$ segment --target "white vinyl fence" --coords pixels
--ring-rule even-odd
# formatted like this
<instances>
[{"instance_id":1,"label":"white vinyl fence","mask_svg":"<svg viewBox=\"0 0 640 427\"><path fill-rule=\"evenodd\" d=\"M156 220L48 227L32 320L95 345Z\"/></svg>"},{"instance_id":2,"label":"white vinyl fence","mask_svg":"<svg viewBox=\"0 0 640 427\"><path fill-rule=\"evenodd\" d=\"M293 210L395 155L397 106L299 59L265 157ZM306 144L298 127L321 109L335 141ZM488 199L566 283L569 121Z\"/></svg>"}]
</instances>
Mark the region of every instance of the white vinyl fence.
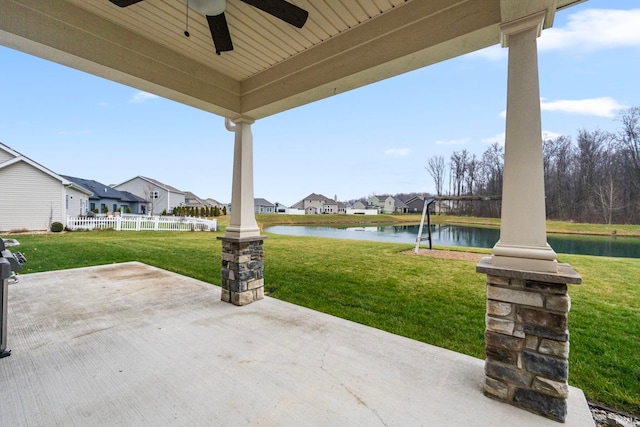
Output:
<instances>
[{"instance_id":1,"label":"white vinyl fence","mask_svg":"<svg viewBox=\"0 0 640 427\"><path fill-rule=\"evenodd\" d=\"M125 230L134 231L217 231L217 221L198 218L184 217L150 216L124 215L113 217L67 217L67 229L74 230L111 229L119 231Z\"/></svg>"}]
</instances>

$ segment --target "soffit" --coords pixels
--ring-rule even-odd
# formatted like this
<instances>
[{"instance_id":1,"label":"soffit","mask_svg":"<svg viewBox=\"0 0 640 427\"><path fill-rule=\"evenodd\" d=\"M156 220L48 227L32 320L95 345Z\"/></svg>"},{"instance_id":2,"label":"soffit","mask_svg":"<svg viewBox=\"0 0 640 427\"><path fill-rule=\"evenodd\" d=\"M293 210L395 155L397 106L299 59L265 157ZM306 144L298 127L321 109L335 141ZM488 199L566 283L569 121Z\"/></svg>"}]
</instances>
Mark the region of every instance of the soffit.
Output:
<instances>
[{"instance_id":1,"label":"soffit","mask_svg":"<svg viewBox=\"0 0 640 427\"><path fill-rule=\"evenodd\" d=\"M187 10L183 0L146 0L125 8L118 7L107 0L0 0L0 43L10 47L172 99L226 117L245 116L256 119L498 43L502 10L517 8L521 0L289 0L309 12L309 19L302 29L295 28L239 0L228 0L225 13L235 49L216 56L205 17L189 10L189 37L185 36ZM569 4L570 0L533 0L554 10Z\"/></svg>"}]
</instances>

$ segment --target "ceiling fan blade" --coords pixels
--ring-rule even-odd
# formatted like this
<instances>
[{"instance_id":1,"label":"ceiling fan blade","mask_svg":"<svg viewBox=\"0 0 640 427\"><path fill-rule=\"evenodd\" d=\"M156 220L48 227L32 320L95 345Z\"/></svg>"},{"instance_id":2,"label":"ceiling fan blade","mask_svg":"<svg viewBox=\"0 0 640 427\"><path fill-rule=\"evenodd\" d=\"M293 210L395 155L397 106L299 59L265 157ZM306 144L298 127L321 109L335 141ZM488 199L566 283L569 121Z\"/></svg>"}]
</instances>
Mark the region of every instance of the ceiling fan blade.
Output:
<instances>
[{"instance_id":1,"label":"ceiling fan blade","mask_svg":"<svg viewBox=\"0 0 640 427\"><path fill-rule=\"evenodd\" d=\"M230 33L224 13L219 14L221 15L211 16L206 16L210 29L216 52L219 56L221 52L233 50L233 46Z\"/></svg>"},{"instance_id":2,"label":"ceiling fan blade","mask_svg":"<svg viewBox=\"0 0 640 427\"><path fill-rule=\"evenodd\" d=\"M120 7L126 7L142 1L143 0L108 0L110 1L114 4Z\"/></svg>"},{"instance_id":3,"label":"ceiling fan blade","mask_svg":"<svg viewBox=\"0 0 640 427\"><path fill-rule=\"evenodd\" d=\"M295 5L284 0L241 0L244 2L257 8L282 20L298 28L302 28L304 25L308 17L308 12L305 10Z\"/></svg>"}]
</instances>

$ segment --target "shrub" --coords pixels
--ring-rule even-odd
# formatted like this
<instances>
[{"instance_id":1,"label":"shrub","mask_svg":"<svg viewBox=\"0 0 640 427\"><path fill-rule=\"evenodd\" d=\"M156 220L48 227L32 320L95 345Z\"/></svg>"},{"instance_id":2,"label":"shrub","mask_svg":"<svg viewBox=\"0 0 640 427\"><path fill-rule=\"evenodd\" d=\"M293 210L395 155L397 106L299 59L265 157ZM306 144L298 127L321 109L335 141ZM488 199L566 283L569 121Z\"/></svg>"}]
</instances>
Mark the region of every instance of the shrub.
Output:
<instances>
[{"instance_id":1,"label":"shrub","mask_svg":"<svg viewBox=\"0 0 640 427\"><path fill-rule=\"evenodd\" d=\"M50 227L50 230L57 233L62 232L64 228L63 224L59 222L53 222Z\"/></svg>"}]
</instances>

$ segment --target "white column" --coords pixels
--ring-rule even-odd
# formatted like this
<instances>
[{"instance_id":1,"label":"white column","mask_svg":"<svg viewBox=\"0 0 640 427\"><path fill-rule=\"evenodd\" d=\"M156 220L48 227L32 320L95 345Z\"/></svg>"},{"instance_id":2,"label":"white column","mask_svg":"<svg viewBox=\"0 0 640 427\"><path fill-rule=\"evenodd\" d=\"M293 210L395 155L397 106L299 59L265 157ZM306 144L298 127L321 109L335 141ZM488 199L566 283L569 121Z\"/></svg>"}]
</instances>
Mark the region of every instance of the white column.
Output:
<instances>
[{"instance_id":1,"label":"white column","mask_svg":"<svg viewBox=\"0 0 640 427\"><path fill-rule=\"evenodd\" d=\"M230 224L226 229L225 237L235 238L254 237L260 235L260 231L255 219L254 208L253 163L253 141L251 129L252 120L241 118L233 120L234 125L230 124L228 119L226 123L227 129L235 133L231 210Z\"/></svg>"},{"instance_id":2,"label":"white column","mask_svg":"<svg viewBox=\"0 0 640 427\"><path fill-rule=\"evenodd\" d=\"M492 266L523 270L545 272L557 272L556 254L548 244L546 238L546 221L539 85L537 54L537 38L541 31L545 13L541 12L504 24L501 28L503 45L509 49L505 154L500 239L493 249Z\"/></svg>"}]
</instances>

